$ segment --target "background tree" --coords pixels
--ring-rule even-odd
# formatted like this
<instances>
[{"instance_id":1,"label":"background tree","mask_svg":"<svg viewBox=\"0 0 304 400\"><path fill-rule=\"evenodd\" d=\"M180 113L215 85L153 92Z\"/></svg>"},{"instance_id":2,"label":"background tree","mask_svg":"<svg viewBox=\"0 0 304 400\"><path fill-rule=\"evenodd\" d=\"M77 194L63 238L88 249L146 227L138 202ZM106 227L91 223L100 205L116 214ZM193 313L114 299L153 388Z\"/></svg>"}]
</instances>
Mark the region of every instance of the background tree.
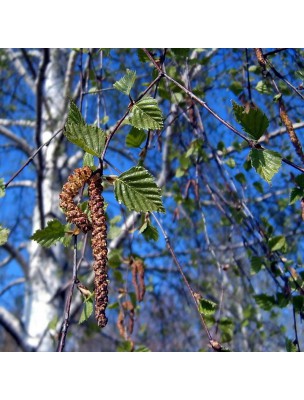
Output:
<instances>
[{"instance_id":1,"label":"background tree","mask_svg":"<svg viewBox=\"0 0 304 400\"><path fill-rule=\"evenodd\" d=\"M234 351L301 350L301 336L297 326L303 315L302 248L299 238L302 233L301 200L303 196L303 154L299 137L304 124L300 117L302 104L303 51L294 49L129 49L10 49L1 51L0 127L1 165L5 195L2 200L1 260L0 313L2 350L53 351L64 338L66 350L114 351L119 350L186 351L229 348ZM103 169L108 231L109 287L108 325L102 331L91 316L92 299L72 290L74 285L83 285L92 292L92 255L89 247L90 237L76 232L70 224L60 233L48 222L57 220L65 225L65 217L59 207L59 193L71 172L82 165L97 166L99 158L85 153L81 133L76 142L68 126L73 108L70 98L79 106L85 124L98 127L106 134L106 148ZM119 176L137 164L148 170L162 189L162 200L167 214L137 213L118 203L113 193L113 175ZM36 231L44 232L48 247L40 245L42 236L29 237ZM80 257L76 281L74 255ZM87 212L85 190L80 205ZM71 299L70 317L65 317ZM70 336L64 337L68 327Z\"/></svg>"}]
</instances>

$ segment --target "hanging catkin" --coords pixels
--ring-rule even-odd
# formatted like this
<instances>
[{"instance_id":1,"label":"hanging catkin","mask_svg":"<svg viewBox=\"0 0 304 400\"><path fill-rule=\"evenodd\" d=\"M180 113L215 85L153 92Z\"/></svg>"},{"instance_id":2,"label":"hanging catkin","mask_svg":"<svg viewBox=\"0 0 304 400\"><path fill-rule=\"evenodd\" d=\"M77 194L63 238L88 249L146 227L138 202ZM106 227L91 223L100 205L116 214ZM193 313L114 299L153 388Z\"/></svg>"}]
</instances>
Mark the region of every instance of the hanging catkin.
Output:
<instances>
[{"instance_id":1,"label":"hanging catkin","mask_svg":"<svg viewBox=\"0 0 304 400\"><path fill-rule=\"evenodd\" d=\"M89 183L89 208L91 213L92 227L92 249L94 258L94 262L93 266L95 275L94 279L95 293L95 316L99 327L104 327L107 323L107 319L105 312L108 302L108 286L107 263L107 230L104 209L104 201L101 194L102 188L102 182L100 174L99 172L90 178Z\"/></svg>"},{"instance_id":2,"label":"hanging catkin","mask_svg":"<svg viewBox=\"0 0 304 400\"><path fill-rule=\"evenodd\" d=\"M82 232L86 233L93 228L87 216L74 202L74 198L78 193L80 189L88 180L92 174L92 170L87 166L86 167L80 168L75 169L73 174L68 177L68 182L64 185L60 194L60 206L65 212L67 221L75 224Z\"/></svg>"}]
</instances>

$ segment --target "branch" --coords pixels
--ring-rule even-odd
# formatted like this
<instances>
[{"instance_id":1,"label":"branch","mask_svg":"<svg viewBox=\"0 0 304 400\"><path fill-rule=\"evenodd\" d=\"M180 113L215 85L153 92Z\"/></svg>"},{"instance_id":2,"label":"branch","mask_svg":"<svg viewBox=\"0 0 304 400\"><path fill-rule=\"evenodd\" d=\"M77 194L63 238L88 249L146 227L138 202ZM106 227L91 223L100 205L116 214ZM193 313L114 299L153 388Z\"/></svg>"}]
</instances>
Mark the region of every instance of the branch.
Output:
<instances>
[{"instance_id":1,"label":"branch","mask_svg":"<svg viewBox=\"0 0 304 400\"><path fill-rule=\"evenodd\" d=\"M7 56L8 54L9 59L13 64L16 71L20 76L24 77L25 81L34 94L35 92L35 84L33 80L28 73L19 58L21 53L17 54L11 49L5 49Z\"/></svg>"},{"instance_id":2,"label":"branch","mask_svg":"<svg viewBox=\"0 0 304 400\"><path fill-rule=\"evenodd\" d=\"M16 135L10 130L1 125L1 121L0 123L0 133L4 136L13 141L17 147L23 151L26 155L30 156L32 152L32 148L28 145L27 141Z\"/></svg>"},{"instance_id":3,"label":"branch","mask_svg":"<svg viewBox=\"0 0 304 400\"><path fill-rule=\"evenodd\" d=\"M18 126L29 127L34 128L35 126L35 121L27 120L14 120L4 119L0 119L0 125L5 126Z\"/></svg>"},{"instance_id":4,"label":"branch","mask_svg":"<svg viewBox=\"0 0 304 400\"><path fill-rule=\"evenodd\" d=\"M78 55L76 51L72 50L69 56L69 57L66 74L65 73L64 90L63 88L64 99L68 98L68 97L70 93L73 80L73 72L77 57L77 55Z\"/></svg>"},{"instance_id":5,"label":"branch","mask_svg":"<svg viewBox=\"0 0 304 400\"><path fill-rule=\"evenodd\" d=\"M34 181L28 180L21 180L19 181L13 182L10 184L10 188L17 187L26 187L34 189L36 189L36 183Z\"/></svg>"},{"instance_id":6,"label":"branch","mask_svg":"<svg viewBox=\"0 0 304 400\"><path fill-rule=\"evenodd\" d=\"M11 282L3 288L0 292L0 297L7 291L11 288L17 285L24 283L26 281L24 277L20 277L22 278L15 279L15 280Z\"/></svg>"},{"instance_id":7,"label":"branch","mask_svg":"<svg viewBox=\"0 0 304 400\"><path fill-rule=\"evenodd\" d=\"M25 276L28 276L28 264L19 251L8 242L6 242L6 243L2 245L2 248L6 250L19 264L21 267L23 271Z\"/></svg>"},{"instance_id":8,"label":"branch","mask_svg":"<svg viewBox=\"0 0 304 400\"><path fill-rule=\"evenodd\" d=\"M33 347L28 345L26 341L27 336L21 323L19 319L15 317L12 313L5 309L1 307L0 308L0 323L12 337L20 348L24 351L34 351Z\"/></svg>"}]
</instances>

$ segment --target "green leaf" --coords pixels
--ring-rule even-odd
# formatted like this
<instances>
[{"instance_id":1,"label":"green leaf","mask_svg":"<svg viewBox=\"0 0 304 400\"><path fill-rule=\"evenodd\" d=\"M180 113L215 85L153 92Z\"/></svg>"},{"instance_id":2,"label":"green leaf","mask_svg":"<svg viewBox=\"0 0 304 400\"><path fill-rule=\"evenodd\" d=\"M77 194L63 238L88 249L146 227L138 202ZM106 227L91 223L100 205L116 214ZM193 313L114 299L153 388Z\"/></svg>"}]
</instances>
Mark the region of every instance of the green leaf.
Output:
<instances>
[{"instance_id":1,"label":"green leaf","mask_svg":"<svg viewBox=\"0 0 304 400\"><path fill-rule=\"evenodd\" d=\"M79 320L79 324L83 323L85 321L92 315L93 311L93 300L94 299L90 298L86 300L83 305L83 309Z\"/></svg>"},{"instance_id":2,"label":"green leaf","mask_svg":"<svg viewBox=\"0 0 304 400\"><path fill-rule=\"evenodd\" d=\"M137 148L141 146L141 145L146 139L147 135L144 130L139 129L132 127L132 128L126 137L126 145L129 147Z\"/></svg>"},{"instance_id":3,"label":"green leaf","mask_svg":"<svg viewBox=\"0 0 304 400\"><path fill-rule=\"evenodd\" d=\"M56 220L51 220L44 229L40 230L37 230L31 237L32 240L34 240L44 247L49 247L58 241L64 238L65 232L65 225L61 224L60 221Z\"/></svg>"},{"instance_id":4,"label":"green leaf","mask_svg":"<svg viewBox=\"0 0 304 400\"><path fill-rule=\"evenodd\" d=\"M276 236L270 239L268 243L271 251L276 251L280 250L286 246L286 240L285 236L281 235L277 236Z\"/></svg>"},{"instance_id":5,"label":"green leaf","mask_svg":"<svg viewBox=\"0 0 304 400\"><path fill-rule=\"evenodd\" d=\"M80 111L77 106L72 99L71 101L70 99L69 111L67 120L67 124L71 124L72 123L74 124L85 125L85 120L84 120Z\"/></svg>"},{"instance_id":6,"label":"green leaf","mask_svg":"<svg viewBox=\"0 0 304 400\"><path fill-rule=\"evenodd\" d=\"M252 256L251 259L251 275L253 275L259 272L262 268L264 264L264 261L263 257L256 256Z\"/></svg>"},{"instance_id":7,"label":"green leaf","mask_svg":"<svg viewBox=\"0 0 304 400\"><path fill-rule=\"evenodd\" d=\"M304 189L304 174L299 174L301 175L296 176L295 180L297 184L299 187Z\"/></svg>"},{"instance_id":8,"label":"green leaf","mask_svg":"<svg viewBox=\"0 0 304 400\"><path fill-rule=\"evenodd\" d=\"M73 123L68 123L70 124L66 124L64 132L65 135L69 141L75 144L93 156L100 157L105 145L106 133L98 127L89 125L81 125Z\"/></svg>"},{"instance_id":9,"label":"green leaf","mask_svg":"<svg viewBox=\"0 0 304 400\"><path fill-rule=\"evenodd\" d=\"M129 341L124 341L118 345L117 350L119 352L131 352L133 347L131 342Z\"/></svg>"},{"instance_id":10,"label":"green leaf","mask_svg":"<svg viewBox=\"0 0 304 400\"><path fill-rule=\"evenodd\" d=\"M258 82L255 88L259 93L264 94L273 94L272 87L264 81L262 80Z\"/></svg>"},{"instance_id":11,"label":"green leaf","mask_svg":"<svg viewBox=\"0 0 304 400\"><path fill-rule=\"evenodd\" d=\"M163 116L161 111L158 106L157 102L154 98L150 97L144 97L132 106L129 116L125 121L126 122L138 129L161 129L163 126Z\"/></svg>"},{"instance_id":12,"label":"green leaf","mask_svg":"<svg viewBox=\"0 0 304 400\"><path fill-rule=\"evenodd\" d=\"M123 173L115 179L114 186L115 196L118 202L126 205L129 210L134 210L138 212L145 212L152 211L165 212L162 202L161 195L161 189L156 184L152 175L144 168L140 166L136 166Z\"/></svg>"},{"instance_id":13,"label":"green leaf","mask_svg":"<svg viewBox=\"0 0 304 400\"><path fill-rule=\"evenodd\" d=\"M136 79L136 72L131 70L127 69L126 75L125 75L118 81L113 84L114 88L127 95L129 95L132 88Z\"/></svg>"},{"instance_id":14,"label":"green leaf","mask_svg":"<svg viewBox=\"0 0 304 400\"><path fill-rule=\"evenodd\" d=\"M142 346L138 346L135 351L136 352L151 352L151 351L148 347L141 345Z\"/></svg>"},{"instance_id":15,"label":"green leaf","mask_svg":"<svg viewBox=\"0 0 304 400\"><path fill-rule=\"evenodd\" d=\"M287 352L296 352L298 351L297 347L291 339L286 338L285 341L285 345Z\"/></svg>"},{"instance_id":16,"label":"green leaf","mask_svg":"<svg viewBox=\"0 0 304 400\"><path fill-rule=\"evenodd\" d=\"M233 101L233 109L236 120L238 121L244 130L249 136L255 140L258 140L265 132L269 125L268 119L264 113L258 108L251 108L247 111L244 106L240 106Z\"/></svg>"},{"instance_id":17,"label":"green leaf","mask_svg":"<svg viewBox=\"0 0 304 400\"><path fill-rule=\"evenodd\" d=\"M4 197L5 193L5 187L4 180L2 177L0 180L0 198L3 197Z\"/></svg>"},{"instance_id":18,"label":"green leaf","mask_svg":"<svg viewBox=\"0 0 304 400\"><path fill-rule=\"evenodd\" d=\"M229 88L235 95L239 95L243 90L243 85L241 83L237 81L233 81L230 85Z\"/></svg>"},{"instance_id":19,"label":"green leaf","mask_svg":"<svg viewBox=\"0 0 304 400\"><path fill-rule=\"evenodd\" d=\"M83 166L89 166L90 168L94 167L94 157L93 155L86 152L85 153L83 159Z\"/></svg>"},{"instance_id":20,"label":"green leaf","mask_svg":"<svg viewBox=\"0 0 304 400\"><path fill-rule=\"evenodd\" d=\"M269 296L265 294L259 294L261 295L257 295L253 296L256 302L263 310L270 311L276 303L275 297L273 296Z\"/></svg>"},{"instance_id":21,"label":"green leaf","mask_svg":"<svg viewBox=\"0 0 304 400\"><path fill-rule=\"evenodd\" d=\"M209 316L214 314L216 310L217 306L217 304L211 301L201 297L201 298L198 299L198 302L199 312L204 315Z\"/></svg>"},{"instance_id":22,"label":"green leaf","mask_svg":"<svg viewBox=\"0 0 304 400\"><path fill-rule=\"evenodd\" d=\"M252 149L249 155L252 165L256 170L259 175L269 183L270 183L273 177L279 170L282 162L280 154L276 152L269 150L264 150Z\"/></svg>"},{"instance_id":23,"label":"green leaf","mask_svg":"<svg viewBox=\"0 0 304 400\"><path fill-rule=\"evenodd\" d=\"M157 228L150 224L152 223L149 222L145 222L142 226L139 231L141 233L143 233L144 238L149 241L151 240L156 241L158 240L159 236Z\"/></svg>"},{"instance_id":24,"label":"green leaf","mask_svg":"<svg viewBox=\"0 0 304 400\"><path fill-rule=\"evenodd\" d=\"M10 233L10 230L6 228L3 228L1 224L0 226L0 246L1 246L7 242L9 233Z\"/></svg>"},{"instance_id":25,"label":"green leaf","mask_svg":"<svg viewBox=\"0 0 304 400\"><path fill-rule=\"evenodd\" d=\"M294 188L291 190L289 202L290 205L295 203L297 201L304 197L304 192L303 188Z\"/></svg>"},{"instance_id":26,"label":"green leaf","mask_svg":"<svg viewBox=\"0 0 304 400\"><path fill-rule=\"evenodd\" d=\"M231 169L235 168L236 164L235 160L232 158L230 158L225 161L225 162Z\"/></svg>"}]
</instances>

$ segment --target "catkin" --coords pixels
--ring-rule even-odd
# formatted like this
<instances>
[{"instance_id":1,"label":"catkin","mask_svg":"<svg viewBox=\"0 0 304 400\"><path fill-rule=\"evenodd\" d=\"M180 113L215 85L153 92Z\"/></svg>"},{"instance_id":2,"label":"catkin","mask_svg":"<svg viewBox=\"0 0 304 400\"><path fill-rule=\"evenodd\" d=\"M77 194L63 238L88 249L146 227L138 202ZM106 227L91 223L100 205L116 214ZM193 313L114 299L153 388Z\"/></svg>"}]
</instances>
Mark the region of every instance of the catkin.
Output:
<instances>
[{"instance_id":1,"label":"catkin","mask_svg":"<svg viewBox=\"0 0 304 400\"><path fill-rule=\"evenodd\" d=\"M95 275L94 279L95 293L95 316L99 327L104 327L108 322L105 312L108 302L108 286L107 263L107 233L106 220L104 210L104 201L101 194L102 188L102 182L100 174L98 172L89 179L89 208L91 213L92 227L92 249L94 258L94 262L93 266Z\"/></svg>"},{"instance_id":2,"label":"catkin","mask_svg":"<svg viewBox=\"0 0 304 400\"><path fill-rule=\"evenodd\" d=\"M86 233L93 228L87 216L74 202L74 198L78 193L80 189L88 180L92 174L92 170L87 166L86 167L80 168L75 169L73 174L68 177L68 182L64 185L60 194L60 206L65 212L67 221L75 224L82 232Z\"/></svg>"}]
</instances>

